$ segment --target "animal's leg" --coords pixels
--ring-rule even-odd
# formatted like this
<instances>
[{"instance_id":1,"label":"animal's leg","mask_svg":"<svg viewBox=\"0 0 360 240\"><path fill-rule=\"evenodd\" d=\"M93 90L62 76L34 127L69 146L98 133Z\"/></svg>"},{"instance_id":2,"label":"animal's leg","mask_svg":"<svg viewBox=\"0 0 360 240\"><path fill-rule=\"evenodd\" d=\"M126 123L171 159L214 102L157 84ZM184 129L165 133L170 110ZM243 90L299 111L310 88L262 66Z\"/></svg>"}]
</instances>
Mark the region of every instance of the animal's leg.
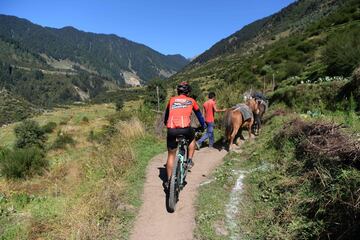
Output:
<instances>
[{"instance_id":1,"label":"animal's leg","mask_svg":"<svg viewBox=\"0 0 360 240\"><path fill-rule=\"evenodd\" d=\"M254 119L251 119L249 123L248 129L249 139L250 141L252 138L252 127L254 123Z\"/></svg>"},{"instance_id":2,"label":"animal's leg","mask_svg":"<svg viewBox=\"0 0 360 240\"><path fill-rule=\"evenodd\" d=\"M257 130L257 134L259 134L261 127L261 120L262 116L259 116L257 120L257 127L258 125Z\"/></svg>"},{"instance_id":3,"label":"animal's leg","mask_svg":"<svg viewBox=\"0 0 360 240\"><path fill-rule=\"evenodd\" d=\"M229 148L231 149L233 145L234 140L240 127L239 125L235 125L233 129L233 131L230 137L230 141L229 146L230 146Z\"/></svg>"}]
</instances>

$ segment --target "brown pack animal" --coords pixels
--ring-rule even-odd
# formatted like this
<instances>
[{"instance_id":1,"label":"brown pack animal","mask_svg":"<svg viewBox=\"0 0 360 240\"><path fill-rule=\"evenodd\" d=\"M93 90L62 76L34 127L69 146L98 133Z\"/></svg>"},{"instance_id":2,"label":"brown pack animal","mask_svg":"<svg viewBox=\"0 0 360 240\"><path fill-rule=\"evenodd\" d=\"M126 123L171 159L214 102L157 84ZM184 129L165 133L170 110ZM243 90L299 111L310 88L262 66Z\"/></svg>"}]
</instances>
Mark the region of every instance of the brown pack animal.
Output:
<instances>
[{"instance_id":1,"label":"brown pack animal","mask_svg":"<svg viewBox=\"0 0 360 240\"><path fill-rule=\"evenodd\" d=\"M258 104L259 113L257 115L255 112L254 117L254 131L255 135L258 135L260 131L261 126L264 113L267 111L268 106L268 102L264 100L260 99L256 99L256 101Z\"/></svg>"},{"instance_id":2,"label":"brown pack animal","mask_svg":"<svg viewBox=\"0 0 360 240\"><path fill-rule=\"evenodd\" d=\"M248 98L244 104L240 104L227 110L224 117L225 133L225 137L229 144L229 150L231 150L235 138L240 128L247 125L249 137L251 140L252 126L254 123L254 114L259 114L259 110L257 101L253 98Z\"/></svg>"}]
</instances>

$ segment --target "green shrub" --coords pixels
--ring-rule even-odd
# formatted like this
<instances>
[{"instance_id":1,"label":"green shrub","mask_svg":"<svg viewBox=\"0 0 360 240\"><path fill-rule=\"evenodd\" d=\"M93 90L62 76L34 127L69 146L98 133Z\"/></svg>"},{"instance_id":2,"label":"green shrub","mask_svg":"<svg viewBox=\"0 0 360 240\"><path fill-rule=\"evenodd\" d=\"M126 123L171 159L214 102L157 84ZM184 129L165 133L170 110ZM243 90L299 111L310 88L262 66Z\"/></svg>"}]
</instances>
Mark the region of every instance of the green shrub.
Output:
<instances>
[{"instance_id":1,"label":"green shrub","mask_svg":"<svg viewBox=\"0 0 360 240\"><path fill-rule=\"evenodd\" d=\"M82 119L82 122L87 123L89 123L89 118L86 116L85 115Z\"/></svg>"},{"instance_id":2,"label":"green shrub","mask_svg":"<svg viewBox=\"0 0 360 240\"><path fill-rule=\"evenodd\" d=\"M60 120L59 125L67 125L69 121L69 119L65 119L61 121Z\"/></svg>"},{"instance_id":3,"label":"green shrub","mask_svg":"<svg viewBox=\"0 0 360 240\"><path fill-rule=\"evenodd\" d=\"M302 42L298 44L296 48L296 49L305 53L307 53L315 49L316 47L316 45L309 42Z\"/></svg>"},{"instance_id":4,"label":"green shrub","mask_svg":"<svg viewBox=\"0 0 360 240\"><path fill-rule=\"evenodd\" d=\"M9 179L12 178L23 178L32 176L36 174L41 174L44 169L48 167L48 161L44 157L42 150L36 147L31 147L31 148L8 150L10 149L6 149L0 150L0 165L1 175L2 175Z\"/></svg>"},{"instance_id":5,"label":"green shrub","mask_svg":"<svg viewBox=\"0 0 360 240\"><path fill-rule=\"evenodd\" d=\"M38 147L42 149L44 148L44 144L46 140L46 138L44 130L40 127L38 123L32 120L25 120L24 122L19 125L15 127L14 131L17 139L16 140L15 146L18 148L25 148L34 147L32 146Z\"/></svg>"},{"instance_id":6,"label":"green shrub","mask_svg":"<svg viewBox=\"0 0 360 240\"><path fill-rule=\"evenodd\" d=\"M347 30L333 35L329 40L323 53L323 61L327 67L327 73L332 76L339 76L341 75L346 76L350 76L353 71L358 65L360 61L360 41L359 43L360 35L360 27L356 26L352 28Z\"/></svg>"},{"instance_id":7,"label":"green shrub","mask_svg":"<svg viewBox=\"0 0 360 240\"><path fill-rule=\"evenodd\" d=\"M87 138L88 141L91 142L98 140L97 139L94 131L92 129L89 133L89 134Z\"/></svg>"},{"instance_id":8,"label":"green shrub","mask_svg":"<svg viewBox=\"0 0 360 240\"><path fill-rule=\"evenodd\" d=\"M121 98L117 98L115 101L116 112L117 111L121 111L123 109L124 105L124 100Z\"/></svg>"},{"instance_id":9,"label":"green shrub","mask_svg":"<svg viewBox=\"0 0 360 240\"><path fill-rule=\"evenodd\" d=\"M294 62L290 62L286 64L286 78L299 75L301 71L302 67L299 63Z\"/></svg>"},{"instance_id":10,"label":"green shrub","mask_svg":"<svg viewBox=\"0 0 360 240\"><path fill-rule=\"evenodd\" d=\"M118 131L115 126L114 126L117 121L112 124L103 126L100 132L95 132L92 130L90 131L88 136L87 139L90 142L95 142L93 141L100 143L107 143L110 141L111 137L115 135Z\"/></svg>"},{"instance_id":11,"label":"green shrub","mask_svg":"<svg viewBox=\"0 0 360 240\"><path fill-rule=\"evenodd\" d=\"M358 206L360 177L359 164L360 160L359 149L359 143L349 135L342 132L337 125L321 122L306 122L296 119L284 125L283 130L276 134L270 144L276 149L279 157L277 160L279 165L276 173L269 173L273 175L281 174L281 177L274 178L270 184L278 183L271 187L273 193L282 198L269 199L274 209L274 215L271 219L278 219L278 224L287 231L291 231L295 239L355 239L360 233L358 222L360 215L360 210ZM291 159L283 158L292 151ZM298 221L296 228L290 224Z\"/></svg>"},{"instance_id":12,"label":"green shrub","mask_svg":"<svg viewBox=\"0 0 360 240\"><path fill-rule=\"evenodd\" d=\"M165 81L160 79L156 79L149 82L147 88L146 87L145 104L148 106L152 108L156 108L158 103L157 92L157 86L159 90L159 95L160 105L161 103L160 109L164 107L163 106L165 102L167 96L166 85Z\"/></svg>"},{"instance_id":13,"label":"green shrub","mask_svg":"<svg viewBox=\"0 0 360 240\"><path fill-rule=\"evenodd\" d=\"M66 133L59 132L57 137L54 142L51 148L54 149L62 149L66 148L67 145L75 145L76 142L70 134Z\"/></svg>"},{"instance_id":14,"label":"green shrub","mask_svg":"<svg viewBox=\"0 0 360 240\"><path fill-rule=\"evenodd\" d=\"M192 89L190 94L190 98L191 97L196 100L198 101L203 100L205 99L203 95L203 93L198 82L193 81L193 82L190 83L190 85Z\"/></svg>"},{"instance_id":15,"label":"green shrub","mask_svg":"<svg viewBox=\"0 0 360 240\"><path fill-rule=\"evenodd\" d=\"M48 122L48 123L43 126L42 125L42 130L46 133L52 133L57 126L58 125L54 122Z\"/></svg>"},{"instance_id":16,"label":"green shrub","mask_svg":"<svg viewBox=\"0 0 360 240\"><path fill-rule=\"evenodd\" d=\"M113 125L119 121L125 121L129 120L134 116L134 112L126 111L119 111L121 112L117 112L108 116L107 115L107 120Z\"/></svg>"}]
</instances>

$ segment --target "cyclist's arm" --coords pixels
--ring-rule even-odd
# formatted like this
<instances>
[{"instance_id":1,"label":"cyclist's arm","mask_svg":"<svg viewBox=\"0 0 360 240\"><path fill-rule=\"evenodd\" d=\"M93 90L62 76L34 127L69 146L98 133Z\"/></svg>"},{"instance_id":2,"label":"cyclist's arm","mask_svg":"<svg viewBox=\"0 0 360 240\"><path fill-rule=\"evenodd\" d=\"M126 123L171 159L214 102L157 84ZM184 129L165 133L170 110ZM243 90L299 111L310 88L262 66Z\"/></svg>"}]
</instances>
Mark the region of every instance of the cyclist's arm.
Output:
<instances>
[{"instance_id":1,"label":"cyclist's arm","mask_svg":"<svg viewBox=\"0 0 360 240\"><path fill-rule=\"evenodd\" d=\"M197 101L194 101L193 110L200 123L203 128L205 128L205 126L206 128L205 121L198 105L196 102Z\"/></svg>"}]
</instances>

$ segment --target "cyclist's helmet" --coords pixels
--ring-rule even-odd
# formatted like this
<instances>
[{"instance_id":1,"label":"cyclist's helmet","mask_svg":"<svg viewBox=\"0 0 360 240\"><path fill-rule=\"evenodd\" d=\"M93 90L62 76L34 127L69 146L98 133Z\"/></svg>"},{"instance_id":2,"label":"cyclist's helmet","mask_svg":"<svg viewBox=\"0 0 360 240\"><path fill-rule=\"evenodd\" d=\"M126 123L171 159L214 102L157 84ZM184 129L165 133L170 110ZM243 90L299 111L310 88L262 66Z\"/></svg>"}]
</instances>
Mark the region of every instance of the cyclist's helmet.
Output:
<instances>
[{"instance_id":1,"label":"cyclist's helmet","mask_svg":"<svg viewBox=\"0 0 360 240\"><path fill-rule=\"evenodd\" d=\"M178 95L183 94L188 95L191 91L191 87L188 83L184 81L185 82L181 82L177 87L177 91Z\"/></svg>"}]
</instances>

